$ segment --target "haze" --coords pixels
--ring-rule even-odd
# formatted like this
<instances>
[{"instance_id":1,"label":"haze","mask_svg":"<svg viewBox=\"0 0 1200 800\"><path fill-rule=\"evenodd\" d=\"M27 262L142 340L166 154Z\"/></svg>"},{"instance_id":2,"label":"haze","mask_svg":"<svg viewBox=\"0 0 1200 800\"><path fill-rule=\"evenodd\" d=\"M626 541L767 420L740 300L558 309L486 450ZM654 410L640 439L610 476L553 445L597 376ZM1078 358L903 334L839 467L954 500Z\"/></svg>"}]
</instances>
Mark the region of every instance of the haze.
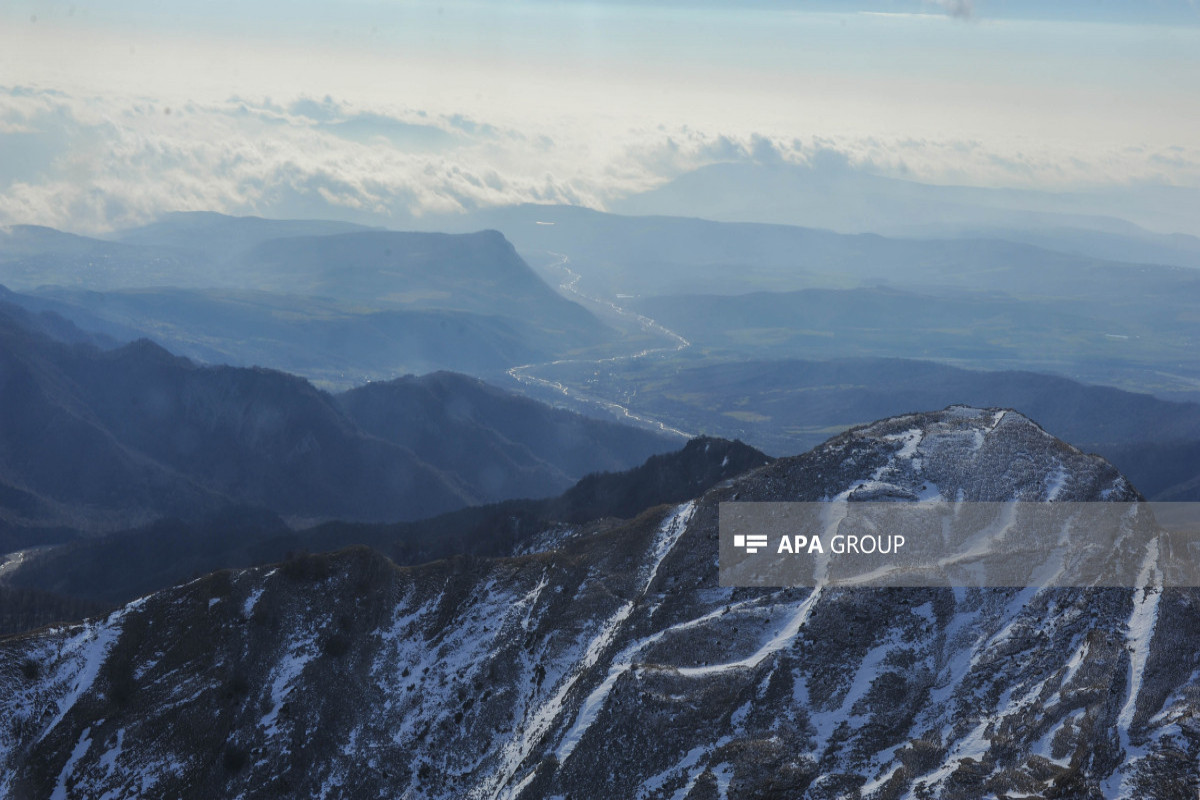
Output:
<instances>
[{"instance_id":1,"label":"haze","mask_svg":"<svg viewBox=\"0 0 1200 800\"><path fill-rule=\"evenodd\" d=\"M327 7L317 3L201 4L19 2L0 13L0 224L33 223L96 233L147 221L169 210L205 210L274 216L335 218L405 228L433 215L522 202L563 203L606 209L697 167L727 161L805 164L835 153L850 170L932 183L1074 192L1073 210L1124 217L1154 231L1200 233L1195 214L1162 197L1161 187L1200 187L1200 111L1200 17L1191 3L1056 4L1053 16L1027 3L909 2L714 5L663 2L644 6L590 3L387 3L362 1Z\"/></svg>"}]
</instances>

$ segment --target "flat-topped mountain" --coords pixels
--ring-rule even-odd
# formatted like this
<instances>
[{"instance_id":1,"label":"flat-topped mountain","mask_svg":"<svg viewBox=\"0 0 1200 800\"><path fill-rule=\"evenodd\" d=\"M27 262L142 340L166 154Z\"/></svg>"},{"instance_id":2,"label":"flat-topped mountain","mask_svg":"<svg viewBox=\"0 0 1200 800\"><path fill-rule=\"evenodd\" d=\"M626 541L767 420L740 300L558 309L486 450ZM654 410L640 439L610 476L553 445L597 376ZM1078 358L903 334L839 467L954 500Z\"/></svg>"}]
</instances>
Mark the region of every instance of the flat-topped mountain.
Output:
<instances>
[{"instance_id":1,"label":"flat-topped mountain","mask_svg":"<svg viewBox=\"0 0 1200 800\"><path fill-rule=\"evenodd\" d=\"M52 311L89 330L122 342L147 337L182 355L207 362L288 370L339 388L400 375L450 369L491 377L511 368L613 343L618 335L587 310L557 293L522 260L498 231L444 234L379 230L333 222L228 217L216 214L172 215L150 226L117 234L117 241L81 237L46 228L18 226L0 231L0 282L21 294L8 298L34 312Z\"/></svg>"}]
</instances>

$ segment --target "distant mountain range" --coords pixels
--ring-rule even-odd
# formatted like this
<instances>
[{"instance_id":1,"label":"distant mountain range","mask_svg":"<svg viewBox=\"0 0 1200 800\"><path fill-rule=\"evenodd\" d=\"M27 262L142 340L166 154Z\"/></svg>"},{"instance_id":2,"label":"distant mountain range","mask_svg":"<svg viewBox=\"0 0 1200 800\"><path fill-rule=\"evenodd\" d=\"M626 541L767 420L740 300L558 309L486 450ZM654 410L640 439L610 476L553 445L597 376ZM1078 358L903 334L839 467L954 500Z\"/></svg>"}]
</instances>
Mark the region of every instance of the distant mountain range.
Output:
<instances>
[{"instance_id":1,"label":"distant mountain range","mask_svg":"<svg viewBox=\"0 0 1200 800\"><path fill-rule=\"evenodd\" d=\"M607 295L707 294L738 295L756 291L792 291L809 288L848 288L887 285L895 288L916 289L939 296L958 296L964 293L1002 293L1016 297L1059 298L1063 300L1111 301L1135 284L1149 299L1171 301L1173 292L1186 291L1193 298L1200 285L1200 272L1179 267L1081 255L997 238L899 238L868 233L847 235L817 228L777 224L721 222L689 217L614 215L577 207L524 205L478 212L461 223L466 226L489 225L503 231L523 254L554 251L568 255L571 268L582 276L582 286Z\"/></svg>"},{"instance_id":2,"label":"distant mountain range","mask_svg":"<svg viewBox=\"0 0 1200 800\"><path fill-rule=\"evenodd\" d=\"M1150 499L1200 500L1200 403L1166 401L1149 395L1084 384L1057 376L1014 370L987 371L967 370L933 362L902 359L745 359L721 362L682 359L634 362L612 368L592 389L602 394L626 398L632 410L694 433L740 439L773 455L786 455L812 448L833 433L870 420L918 409L961 403L994 403L1021 411L1053 433L1113 460ZM576 381L565 365L545 374L557 380Z\"/></svg>"},{"instance_id":3,"label":"distant mountain range","mask_svg":"<svg viewBox=\"0 0 1200 800\"><path fill-rule=\"evenodd\" d=\"M725 221L777 223L822 228L850 233L873 232L892 236L929 235L944 237L969 229L999 229L1052 234L1056 231L1100 231L1106 235L1095 242L1115 243L1115 237L1194 260L1199 227L1191 210L1200 205L1197 189L1164 184L1120 187L1110 190L1072 192L941 185L875 175L849 165L835 155L815 158L812 164L792 164L781 161L758 163L714 163L686 173L663 185L613 203L612 211L623 214L685 216ZM1140 258L1136 260L1170 264L1176 261ZM1156 235L1145 228L1165 232ZM1176 232L1184 236L1171 241Z\"/></svg>"},{"instance_id":4,"label":"distant mountain range","mask_svg":"<svg viewBox=\"0 0 1200 800\"><path fill-rule=\"evenodd\" d=\"M613 303L667 325L703 347L751 356L812 358L873 355L931 358L982 369L1032 369L1175 399L1196 399L1200 381L1200 333L1193 312L1200 304L1200 270L1188 267L1115 260L1144 253L1132 238L1110 252L1081 233L1059 239L1045 232L1029 239L1043 246L1001 238L1005 231L985 230L975 239L960 231L942 238L899 238L771 224L715 222L696 218L623 216L564 206L520 206L477 212L460 225L496 227L548 275L594 298L597 310ZM1200 241L1176 236L1184 251L1200 253Z\"/></svg>"},{"instance_id":5,"label":"distant mountain range","mask_svg":"<svg viewBox=\"0 0 1200 800\"><path fill-rule=\"evenodd\" d=\"M0 312L0 508L9 526L63 526L85 530L109 530L165 515L192 517L231 504L259 506L285 516L370 520L414 519L472 504L513 497L556 495L588 472L626 468L675 445L656 434L583 417L501 392L466 376L442 374L366 388L335 398L299 378L272 370L199 366L144 340L109 351L76 341L83 335L60 320L4 305Z\"/></svg>"},{"instance_id":6,"label":"distant mountain range","mask_svg":"<svg viewBox=\"0 0 1200 800\"><path fill-rule=\"evenodd\" d=\"M706 347L763 357L897 356L933 358L985 369L1034 369L1173 398L1189 398L1200 384L1200 340L1191 314L1200 302L1200 270L1117 260L1176 253L1175 263L1200 263L1200 243L1179 235L1143 248L1145 239L1115 228L1095 235L1055 228L1005 240L1014 229L960 230L937 239L891 238L788 226L669 217L628 217L563 206L515 206L443 221L461 229L498 228L551 279L595 298L589 311L552 290L496 231L455 235L358 229L341 223L312 223L319 235L299 235L306 223L204 215L170 215L154 225L121 234L119 242L82 239L46 229L15 228L0 240L0 278L10 277L24 293L11 299L34 311L52 310L86 328L122 341L146 336L185 356L209 362L283 369L335 388L447 368L490 379L520 365L635 351L593 315L592 310L653 346L654 332L612 312L609 303L636 309Z\"/></svg>"}]
</instances>

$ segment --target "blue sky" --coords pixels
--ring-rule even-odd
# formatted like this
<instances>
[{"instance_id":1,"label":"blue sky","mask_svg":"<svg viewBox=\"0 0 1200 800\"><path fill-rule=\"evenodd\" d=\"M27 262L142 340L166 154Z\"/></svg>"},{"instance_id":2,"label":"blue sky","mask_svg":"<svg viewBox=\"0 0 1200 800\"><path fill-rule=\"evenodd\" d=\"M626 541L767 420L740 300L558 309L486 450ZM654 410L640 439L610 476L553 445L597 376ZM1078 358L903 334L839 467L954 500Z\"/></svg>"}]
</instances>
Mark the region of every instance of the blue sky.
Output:
<instances>
[{"instance_id":1,"label":"blue sky","mask_svg":"<svg viewBox=\"0 0 1200 800\"><path fill-rule=\"evenodd\" d=\"M597 207L715 160L751 159L766 146L797 164L832 148L858 169L934 182L1058 190L1148 184L1200 185L1200 14L1191 2L880 0L876 2L614 3L532 0L511 3L351 2L36 2L17 0L0 7L0 223L35 222L92 231L140 221L164 210L204 208L234 212L387 218L507 202L575 202Z\"/></svg>"}]
</instances>

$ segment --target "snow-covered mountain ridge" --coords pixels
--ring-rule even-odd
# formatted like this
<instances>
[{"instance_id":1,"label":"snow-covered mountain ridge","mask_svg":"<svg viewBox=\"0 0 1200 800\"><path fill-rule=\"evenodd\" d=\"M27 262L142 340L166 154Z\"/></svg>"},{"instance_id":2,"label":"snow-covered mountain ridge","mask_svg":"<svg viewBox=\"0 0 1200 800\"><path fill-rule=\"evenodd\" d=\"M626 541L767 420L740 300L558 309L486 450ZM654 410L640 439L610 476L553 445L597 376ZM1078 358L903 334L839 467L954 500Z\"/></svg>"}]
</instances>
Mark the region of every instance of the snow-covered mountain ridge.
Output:
<instances>
[{"instance_id":1,"label":"snow-covered mountain ridge","mask_svg":"<svg viewBox=\"0 0 1200 800\"><path fill-rule=\"evenodd\" d=\"M1063 444L1015 412L956 408L894 418L847 432L805 455L776 461L676 507L655 509L623 525L585 525L539 539L542 548L509 558L448 560L404 569L363 548L298 559L273 567L217 573L133 603L103 620L0 641L0 797L273 797L277 796L478 798L1027 797L1195 797L1199 753L1200 592L1157 588L1151 559L1145 586L1135 589L731 589L717 586L717 506L723 500L909 499L1131 501L1139 495L1108 463Z\"/></svg>"}]
</instances>

